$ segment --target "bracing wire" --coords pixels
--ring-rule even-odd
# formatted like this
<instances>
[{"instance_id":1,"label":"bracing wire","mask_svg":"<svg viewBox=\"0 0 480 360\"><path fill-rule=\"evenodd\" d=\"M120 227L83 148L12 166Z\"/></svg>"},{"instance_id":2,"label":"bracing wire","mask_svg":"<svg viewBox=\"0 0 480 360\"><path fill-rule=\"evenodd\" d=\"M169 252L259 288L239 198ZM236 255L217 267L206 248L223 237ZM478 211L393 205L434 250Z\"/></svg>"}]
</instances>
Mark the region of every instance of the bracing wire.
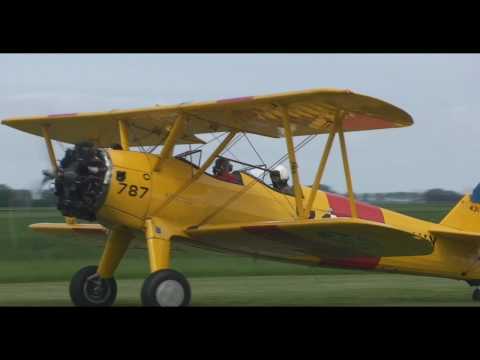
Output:
<instances>
[{"instance_id":1,"label":"bracing wire","mask_svg":"<svg viewBox=\"0 0 480 360\"><path fill-rule=\"evenodd\" d=\"M252 188L255 184L259 183L259 179L253 178L255 179L251 182L240 191L230 198L223 204L197 224L196 227L198 227L204 224L226 208ZM311 135L305 139L299 144L294 147L295 152L297 152L303 148L307 144L313 140L317 135ZM267 169L267 171L271 171L275 166L284 161L286 161L281 159L289 156L287 152L286 157L283 156L276 162Z\"/></svg>"},{"instance_id":2,"label":"bracing wire","mask_svg":"<svg viewBox=\"0 0 480 360\"><path fill-rule=\"evenodd\" d=\"M257 151L253 144L250 140L245 132L244 131L244 135L250 145L258 157L262 164L266 164L266 163Z\"/></svg>"},{"instance_id":3,"label":"bracing wire","mask_svg":"<svg viewBox=\"0 0 480 360\"><path fill-rule=\"evenodd\" d=\"M241 133L237 135L236 134L236 139L234 139L230 145L222 152L222 154L230 151L230 149L234 146L243 138L244 134L245 133Z\"/></svg>"},{"instance_id":4,"label":"bracing wire","mask_svg":"<svg viewBox=\"0 0 480 360\"><path fill-rule=\"evenodd\" d=\"M194 151L198 150L214 141L218 139L227 134L227 132L224 132L220 134L211 139L205 143L200 145L194 149Z\"/></svg>"},{"instance_id":5,"label":"bracing wire","mask_svg":"<svg viewBox=\"0 0 480 360\"><path fill-rule=\"evenodd\" d=\"M225 153L227 152L233 156L236 160L240 161L238 157L230 150L232 148L230 147L226 149L221 153ZM221 142L218 138L218 137L214 139L216 139L218 143L222 143ZM238 140L234 140L235 143L239 141ZM211 136L213 136L212 134Z\"/></svg>"}]
</instances>

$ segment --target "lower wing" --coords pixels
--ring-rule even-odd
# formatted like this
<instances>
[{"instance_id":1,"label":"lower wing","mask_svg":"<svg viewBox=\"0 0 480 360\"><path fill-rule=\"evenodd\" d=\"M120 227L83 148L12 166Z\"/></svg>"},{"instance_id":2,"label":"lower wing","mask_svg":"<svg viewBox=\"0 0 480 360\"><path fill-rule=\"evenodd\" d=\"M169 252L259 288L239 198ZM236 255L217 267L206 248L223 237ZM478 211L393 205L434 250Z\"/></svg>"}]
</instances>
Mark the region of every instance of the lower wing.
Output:
<instances>
[{"instance_id":1,"label":"lower wing","mask_svg":"<svg viewBox=\"0 0 480 360\"><path fill-rule=\"evenodd\" d=\"M344 218L331 218L327 219L292 221L280 221L203 226L198 228L187 229L187 234L192 238L201 242L208 246L227 248L240 251L258 251L259 253L276 249L286 255L308 255L339 258L357 256L375 256L379 257L394 256L407 256L426 255L432 253L433 245L430 240L401 229L388 225L360 219Z\"/></svg>"},{"instance_id":2,"label":"lower wing","mask_svg":"<svg viewBox=\"0 0 480 360\"><path fill-rule=\"evenodd\" d=\"M51 235L65 236L72 235L78 235L84 237L94 238L99 239L105 239L109 230L99 224L78 224L56 223L38 223L28 226L33 230L37 232L45 233Z\"/></svg>"}]
</instances>

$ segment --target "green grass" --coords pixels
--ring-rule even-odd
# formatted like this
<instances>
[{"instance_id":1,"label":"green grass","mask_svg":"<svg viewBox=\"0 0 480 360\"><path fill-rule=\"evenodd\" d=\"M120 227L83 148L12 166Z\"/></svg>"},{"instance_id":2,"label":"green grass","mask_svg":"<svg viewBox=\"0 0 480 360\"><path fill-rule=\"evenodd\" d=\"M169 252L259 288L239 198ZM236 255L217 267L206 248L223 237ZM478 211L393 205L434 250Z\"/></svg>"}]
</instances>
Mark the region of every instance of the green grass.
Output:
<instances>
[{"instance_id":1,"label":"green grass","mask_svg":"<svg viewBox=\"0 0 480 360\"><path fill-rule=\"evenodd\" d=\"M471 290L463 283L457 281L415 276L376 274L350 274L263 276L207 277L190 279L192 290L192 306L359 306L480 306L480 303L471 301ZM71 306L68 291L68 282L37 282L33 283L0 284L0 306ZM141 280L124 279L118 281L118 295L116 306L140 306L140 298Z\"/></svg>"}]
</instances>

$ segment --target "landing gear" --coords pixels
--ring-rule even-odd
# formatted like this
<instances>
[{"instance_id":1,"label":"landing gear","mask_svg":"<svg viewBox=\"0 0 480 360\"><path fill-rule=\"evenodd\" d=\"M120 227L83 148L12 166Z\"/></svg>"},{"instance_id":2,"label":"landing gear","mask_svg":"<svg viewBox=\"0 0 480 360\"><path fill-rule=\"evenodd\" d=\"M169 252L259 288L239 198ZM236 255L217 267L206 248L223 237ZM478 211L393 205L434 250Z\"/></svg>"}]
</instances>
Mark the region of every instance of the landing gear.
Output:
<instances>
[{"instance_id":1,"label":"landing gear","mask_svg":"<svg viewBox=\"0 0 480 360\"><path fill-rule=\"evenodd\" d=\"M152 219L147 219L145 223L145 232L151 273L144 282L141 293L141 301L144 306L175 307L190 305L191 291L189 283L183 275L176 271L169 269L170 265L171 246L170 241L173 234L169 231L173 228L167 224L162 223L159 219L156 219L157 223L155 225Z\"/></svg>"},{"instance_id":2,"label":"landing gear","mask_svg":"<svg viewBox=\"0 0 480 360\"><path fill-rule=\"evenodd\" d=\"M87 266L78 271L73 277L70 283L70 296L74 305L79 306L91 307L100 306L111 306L115 301L117 293L117 286L114 278L106 279L102 279L97 273L97 266Z\"/></svg>"},{"instance_id":3,"label":"landing gear","mask_svg":"<svg viewBox=\"0 0 480 360\"><path fill-rule=\"evenodd\" d=\"M472 296L472 300L475 301L480 301L480 288L477 287L473 292Z\"/></svg>"},{"instance_id":4,"label":"landing gear","mask_svg":"<svg viewBox=\"0 0 480 360\"><path fill-rule=\"evenodd\" d=\"M189 305L191 297L191 291L190 286L186 278L179 272L169 269L164 269L151 273L144 282L141 293L141 301L144 306L176 307Z\"/></svg>"}]
</instances>

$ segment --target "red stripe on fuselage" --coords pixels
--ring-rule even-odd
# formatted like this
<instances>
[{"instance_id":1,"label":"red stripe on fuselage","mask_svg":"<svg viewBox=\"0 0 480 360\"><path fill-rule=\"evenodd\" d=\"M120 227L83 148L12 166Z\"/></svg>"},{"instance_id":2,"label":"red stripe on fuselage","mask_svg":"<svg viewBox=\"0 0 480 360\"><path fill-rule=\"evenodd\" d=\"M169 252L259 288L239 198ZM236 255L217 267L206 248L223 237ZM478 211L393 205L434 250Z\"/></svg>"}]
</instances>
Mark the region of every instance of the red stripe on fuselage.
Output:
<instances>
[{"instance_id":1,"label":"red stripe on fuselage","mask_svg":"<svg viewBox=\"0 0 480 360\"><path fill-rule=\"evenodd\" d=\"M335 215L339 217L352 217L349 199L334 194L326 193L328 199L329 205ZM381 209L372 205L360 202L356 202L356 206L358 215L360 219L368 220L377 222L381 223L385 223L384 217Z\"/></svg>"}]
</instances>

